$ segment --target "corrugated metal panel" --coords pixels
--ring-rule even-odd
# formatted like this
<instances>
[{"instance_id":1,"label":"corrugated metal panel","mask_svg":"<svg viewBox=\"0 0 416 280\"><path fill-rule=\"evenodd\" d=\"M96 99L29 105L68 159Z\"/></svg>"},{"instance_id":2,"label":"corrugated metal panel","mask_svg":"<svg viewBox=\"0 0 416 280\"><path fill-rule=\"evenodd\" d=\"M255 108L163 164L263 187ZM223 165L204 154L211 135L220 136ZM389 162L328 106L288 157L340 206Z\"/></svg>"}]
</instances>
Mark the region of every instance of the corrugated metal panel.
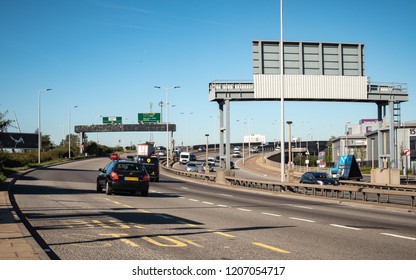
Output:
<instances>
[{"instance_id":1,"label":"corrugated metal panel","mask_svg":"<svg viewBox=\"0 0 416 280\"><path fill-rule=\"evenodd\" d=\"M284 41L284 74L313 75L327 75L364 76L364 45L360 44L346 43L303 42L288 42ZM252 53L253 63L253 74L280 74L280 49L279 47L280 41L253 41Z\"/></svg>"},{"instance_id":2,"label":"corrugated metal panel","mask_svg":"<svg viewBox=\"0 0 416 280\"><path fill-rule=\"evenodd\" d=\"M315 100L367 100L367 77L359 76L334 76L312 75L284 75L285 99L302 100L308 99ZM254 98L259 99L277 99L281 98L280 89L280 75L254 75Z\"/></svg>"}]
</instances>

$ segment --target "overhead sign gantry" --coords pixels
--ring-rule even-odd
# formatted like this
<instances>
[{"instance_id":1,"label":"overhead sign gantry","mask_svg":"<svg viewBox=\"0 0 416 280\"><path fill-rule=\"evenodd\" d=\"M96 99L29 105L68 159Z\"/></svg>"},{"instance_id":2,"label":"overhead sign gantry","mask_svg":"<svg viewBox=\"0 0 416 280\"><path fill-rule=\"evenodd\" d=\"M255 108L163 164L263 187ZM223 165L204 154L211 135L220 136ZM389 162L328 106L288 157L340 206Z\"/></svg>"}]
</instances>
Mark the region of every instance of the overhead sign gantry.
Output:
<instances>
[{"instance_id":1,"label":"overhead sign gantry","mask_svg":"<svg viewBox=\"0 0 416 280\"><path fill-rule=\"evenodd\" d=\"M368 77L364 75L365 66L364 61L364 44L358 43L295 42L284 41L283 46L283 55L280 54L280 41L257 41L252 41L253 82L210 82L209 87L209 100L218 102L220 118L220 149L224 146L224 133L226 137L226 169L230 168L228 164L229 160L230 126L230 101L277 101L281 100L280 60L283 59L283 69L284 99L289 101L369 102L378 105L378 120L380 129L388 105L390 109L390 126L391 131L389 140L390 148L389 162L391 167L397 166L397 160L394 156L395 140L394 130L400 119L400 103L408 101L407 85L395 83L372 83ZM224 105L226 110L226 123L224 127ZM224 155L224 149L219 152ZM379 149L384 145L378 144ZM379 156L383 153L380 149ZM379 135L379 141L383 138Z\"/></svg>"}]
</instances>

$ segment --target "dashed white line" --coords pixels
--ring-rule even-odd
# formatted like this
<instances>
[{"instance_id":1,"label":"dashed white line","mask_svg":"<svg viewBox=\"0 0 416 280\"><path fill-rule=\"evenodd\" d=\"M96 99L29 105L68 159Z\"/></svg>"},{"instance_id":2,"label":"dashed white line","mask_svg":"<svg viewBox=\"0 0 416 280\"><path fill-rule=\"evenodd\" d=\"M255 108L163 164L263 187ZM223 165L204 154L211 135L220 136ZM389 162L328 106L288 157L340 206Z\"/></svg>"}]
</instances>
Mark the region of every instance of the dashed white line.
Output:
<instances>
[{"instance_id":1,"label":"dashed white line","mask_svg":"<svg viewBox=\"0 0 416 280\"><path fill-rule=\"evenodd\" d=\"M230 206L224 205L220 205L222 204L216 206L219 206L217 207L230 208Z\"/></svg>"},{"instance_id":2,"label":"dashed white line","mask_svg":"<svg viewBox=\"0 0 416 280\"><path fill-rule=\"evenodd\" d=\"M301 218L291 217L290 218L290 219L300 221L312 223L316 222L315 221Z\"/></svg>"},{"instance_id":3,"label":"dashed white line","mask_svg":"<svg viewBox=\"0 0 416 280\"><path fill-rule=\"evenodd\" d=\"M247 212L251 212L253 210L242 208L237 208L238 210Z\"/></svg>"},{"instance_id":4,"label":"dashed white line","mask_svg":"<svg viewBox=\"0 0 416 280\"><path fill-rule=\"evenodd\" d=\"M260 214L271 216L277 217L281 217L281 215L277 214L269 213L265 212L263 212Z\"/></svg>"},{"instance_id":5,"label":"dashed white line","mask_svg":"<svg viewBox=\"0 0 416 280\"><path fill-rule=\"evenodd\" d=\"M361 230L363 229L352 227L346 226L334 224L330 224L330 225L335 227L347 229L355 230L359 231L357 230Z\"/></svg>"},{"instance_id":6,"label":"dashed white line","mask_svg":"<svg viewBox=\"0 0 416 280\"><path fill-rule=\"evenodd\" d=\"M215 203L205 201L201 202L204 204L212 205Z\"/></svg>"},{"instance_id":7,"label":"dashed white line","mask_svg":"<svg viewBox=\"0 0 416 280\"><path fill-rule=\"evenodd\" d=\"M186 187L180 187L183 189L188 190L190 188Z\"/></svg>"},{"instance_id":8,"label":"dashed white line","mask_svg":"<svg viewBox=\"0 0 416 280\"><path fill-rule=\"evenodd\" d=\"M199 202L199 200L193 199L188 199L191 201L195 202Z\"/></svg>"},{"instance_id":9,"label":"dashed white line","mask_svg":"<svg viewBox=\"0 0 416 280\"><path fill-rule=\"evenodd\" d=\"M416 240L416 238L410 237L399 235L387 233L381 233L379 234L384 235L394 237L405 239L412 240Z\"/></svg>"},{"instance_id":10,"label":"dashed white line","mask_svg":"<svg viewBox=\"0 0 416 280\"><path fill-rule=\"evenodd\" d=\"M291 205L291 206L304 209L313 210L313 208L307 206L297 205Z\"/></svg>"}]
</instances>

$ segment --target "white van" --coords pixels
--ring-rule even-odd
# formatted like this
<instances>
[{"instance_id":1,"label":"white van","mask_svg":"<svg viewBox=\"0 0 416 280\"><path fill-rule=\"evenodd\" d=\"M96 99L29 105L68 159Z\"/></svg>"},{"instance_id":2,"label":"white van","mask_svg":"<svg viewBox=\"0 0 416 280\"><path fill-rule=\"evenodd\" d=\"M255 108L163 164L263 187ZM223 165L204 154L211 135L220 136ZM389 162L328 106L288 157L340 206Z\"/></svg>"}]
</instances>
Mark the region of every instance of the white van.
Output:
<instances>
[{"instance_id":1,"label":"white van","mask_svg":"<svg viewBox=\"0 0 416 280\"><path fill-rule=\"evenodd\" d=\"M179 161L181 164L185 164L191 161L191 154L188 152L181 152L180 155Z\"/></svg>"}]
</instances>

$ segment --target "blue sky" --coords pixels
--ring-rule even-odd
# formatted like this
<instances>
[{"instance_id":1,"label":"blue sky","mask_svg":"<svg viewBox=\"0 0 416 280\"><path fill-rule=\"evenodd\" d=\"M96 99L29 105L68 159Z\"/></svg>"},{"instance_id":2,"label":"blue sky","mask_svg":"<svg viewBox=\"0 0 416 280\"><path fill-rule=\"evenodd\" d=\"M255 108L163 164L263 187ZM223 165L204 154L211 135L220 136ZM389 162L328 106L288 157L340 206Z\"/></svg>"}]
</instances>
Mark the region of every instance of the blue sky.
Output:
<instances>
[{"instance_id":1,"label":"blue sky","mask_svg":"<svg viewBox=\"0 0 416 280\"><path fill-rule=\"evenodd\" d=\"M205 142L205 133L212 134L211 141L218 141L217 103L208 102L208 83L215 80L252 80L251 40L280 40L279 0L161 0L157 1L75 0L0 0L0 112L9 111L8 118L14 119L14 111L23 132L34 132L37 127L37 95L39 89L50 88L54 90L41 94L42 132L50 135L56 145L68 132L68 109L78 105L71 112L71 124L101 124L101 116L122 116L125 123L137 122L137 114L150 112L150 103L154 104L152 112L160 112L159 101L165 101L165 91L154 89L155 85L164 87L181 86L169 92L169 120L178 126L174 137L177 143L186 143L185 114L188 114L188 144L200 144ZM415 19L416 3L410 0L382 1L358 0L341 1L319 0L286 0L284 4L284 40L296 41L365 43L365 74L378 82L403 82L409 85L409 102L402 104L402 121L416 120L414 93L416 83L414 47L416 43ZM357 123L363 118L376 118L377 110L374 104L285 102L285 119L293 121L292 135L304 139L309 132L314 140L326 140L332 135L338 136L343 133L345 122ZM280 102L233 102L231 106L232 141L241 141L243 134L256 133L266 135L266 141L280 140ZM133 144L149 140L150 133L113 133L97 135L100 143L115 146L121 140L122 145ZM152 133L157 145L166 145L165 133ZM89 134L89 139L96 140L97 134ZM244 120L244 125L235 120Z\"/></svg>"}]
</instances>

